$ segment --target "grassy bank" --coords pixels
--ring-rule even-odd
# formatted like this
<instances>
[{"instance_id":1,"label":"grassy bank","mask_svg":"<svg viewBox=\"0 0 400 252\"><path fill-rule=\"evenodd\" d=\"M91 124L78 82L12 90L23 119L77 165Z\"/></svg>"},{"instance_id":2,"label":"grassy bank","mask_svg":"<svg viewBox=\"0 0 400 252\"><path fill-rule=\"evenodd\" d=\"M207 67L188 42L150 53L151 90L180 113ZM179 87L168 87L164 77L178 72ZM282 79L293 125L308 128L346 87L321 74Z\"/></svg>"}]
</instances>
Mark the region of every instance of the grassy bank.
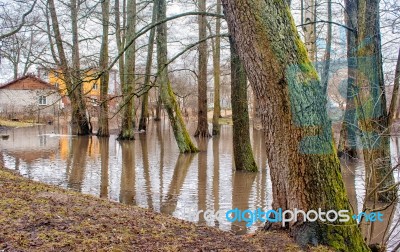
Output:
<instances>
[{"instance_id":1,"label":"grassy bank","mask_svg":"<svg viewBox=\"0 0 400 252\"><path fill-rule=\"evenodd\" d=\"M0 126L7 127L29 127L34 125L38 125L35 123L29 122L17 121L7 120L3 118L0 118Z\"/></svg>"},{"instance_id":2,"label":"grassy bank","mask_svg":"<svg viewBox=\"0 0 400 252\"><path fill-rule=\"evenodd\" d=\"M203 227L165 215L134 206L125 205L59 188L41 183L31 181L0 167L0 251L299 251L299 249L286 234L272 232L268 233L261 232L256 235L239 236L210 227Z\"/></svg>"}]
</instances>

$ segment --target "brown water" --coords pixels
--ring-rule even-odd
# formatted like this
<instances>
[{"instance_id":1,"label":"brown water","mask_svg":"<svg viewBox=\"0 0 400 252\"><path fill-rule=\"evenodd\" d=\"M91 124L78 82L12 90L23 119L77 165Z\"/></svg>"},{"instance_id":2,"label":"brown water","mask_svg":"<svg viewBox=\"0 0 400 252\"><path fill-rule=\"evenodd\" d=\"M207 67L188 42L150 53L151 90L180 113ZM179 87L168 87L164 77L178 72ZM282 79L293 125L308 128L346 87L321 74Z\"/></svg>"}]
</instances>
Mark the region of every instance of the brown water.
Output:
<instances>
[{"instance_id":1,"label":"brown water","mask_svg":"<svg viewBox=\"0 0 400 252\"><path fill-rule=\"evenodd\" d=\"M262 132L258 130L251 130L251 136L255 157L260 171L256 173L234 172L232 152L232 126L222 126L220 136L196 143L202 151L197 154L180 154L174 139L173 134L167 123L161 122L151 122L146 133L137 134L135 141L117 141L115 135L107 138L69 136L66 127L49 126L40 126L28 128L19 128L1 132L11 135L8 139L0 139L0 160L6 167L16 170L25 177L81 192L128 204L132 204L169 214L175 217L240 233L252 232L263 224L259 222L248 228L245 222L206 221L203 215L197 216L198 210L226 211L236 208L243 210L248 209L270 209L272 200L271 185ZM350 199L356 212L362 210L364 191L364 171L362 163L343 163L343 175ZM385 227L389 224L392 231L391 238L393 244L399 240L399 206L384 210L385 223L375 223L372 232L373 241L380 242L385 232ZM397 161L399 154L400 138L392 140L393 160ZM367 228L364 224L364 232L368 234ZM399 182L399 176L397 172L395 177ZM190 127L190 132L194 131L195 127Z\"/></svg>"}]
</instances>

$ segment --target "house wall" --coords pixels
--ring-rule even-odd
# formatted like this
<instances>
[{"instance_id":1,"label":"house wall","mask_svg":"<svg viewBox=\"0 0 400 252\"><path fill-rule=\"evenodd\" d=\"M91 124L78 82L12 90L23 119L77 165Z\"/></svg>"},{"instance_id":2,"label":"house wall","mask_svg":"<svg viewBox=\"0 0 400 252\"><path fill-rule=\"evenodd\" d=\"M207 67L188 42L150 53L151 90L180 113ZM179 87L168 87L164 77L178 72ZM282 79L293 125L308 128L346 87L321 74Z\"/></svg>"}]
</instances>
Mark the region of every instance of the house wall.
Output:
<instances>
[{"instance_id":1,"label":"house wall","mask_svg":"<svg viewBox=\"0 0 400 252\"><path fill-rule=\"evenodd\" d=\"M40 113L42 115L54 115L54 108L56 111L61 108L61 96L56 90L52 89L39 89L35 90L21 89L15 89L15 85L16 86L20 84L15 84L8 88L0 89L0 113L15 116L15 114L26 115L36 115ZM47 105L39 105L39 96L46 96Z\"/></svg>"},{"instance_id":2,"label":"house wall","mask_svg":"<svg viewBox=\"0 0 400 252\"><path fill-rule=\"evenodd\" d=\"M89 96L97 98L100 96L100 83L99 79L96 79L96 71L92 70L88 71L83 79L83 93ZM57 83L57 85L63 95L67 95L67 88L62 73L59 73L53 70L50 70L48 76L48 81L51 85L56 86ZM94 88L95 83L97 86L97 88Z\"/></svg>"}]
</instances>

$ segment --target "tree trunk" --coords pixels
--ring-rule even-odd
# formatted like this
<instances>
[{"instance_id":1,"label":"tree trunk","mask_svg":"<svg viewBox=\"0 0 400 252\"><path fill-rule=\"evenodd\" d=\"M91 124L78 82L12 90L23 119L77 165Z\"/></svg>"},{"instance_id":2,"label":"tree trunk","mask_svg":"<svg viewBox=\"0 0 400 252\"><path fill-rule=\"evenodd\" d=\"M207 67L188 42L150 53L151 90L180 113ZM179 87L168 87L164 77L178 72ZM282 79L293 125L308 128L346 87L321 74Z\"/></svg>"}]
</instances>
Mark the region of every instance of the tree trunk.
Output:
<instances>
[{"instance_id":1,"label":"tree trunk","mask_svg":"<svg viewBox=\"0 0 400 252\"><path fill-rule=\"evenodd\" d=\"M150 30L150 34L148 44L148 48L146 66L145 75L144 86L143 88L147 91L143 94L141 112L141 116L139 124L139 130L146 130L147 121L149 117L148 104L149 93L148 92L150 88L149 86L150 84L150 78L152 63L154 47L155 33L155 28L154 28ZM156 4L153 3L152 23L155 23L157 20L157 8Z\"/></svg>"},{"instance_id":2,"label":"tree trunk","mask_svg":"<svg viewBox=\"0 0 400 252\"><path fill-rule=\"evenodd\" d=\"M304 36L305 45L308 53L308 56L311 62L315 62L316 60L316 23L315 25L316 17L316 5L315 0L305 0L304 5L304 9L300 10L305 14L302 15L304 19L302 20Z\"/></svg>"},{"instance_id":3,"label":"tree trunk","mask_svg":"<svg viewBox=\"0 0 400 252\"><path fill-rule=\"evenodd\" d=\"M213 118L212 122L213 124L212 135L219 135L220 133L220 128L219 119L221 115L220 98L220 73L221 75L220 66L220 43L221 45L219 34L220 36L221 22L219 17L217 17L216 20L216 30L215 34L216 34L214 50L213 51L213 59L214 87L214 105ZM221 1L217 0L217 14L221 14Z\"/></svg>"},{"instance_id":4,"label":"tree trunk","mask_svg":"<svg viewBox=\"0 0 400 252\"><path fill-rule=\"evenodd\" d=\"M323 91L323 95L328 98L328 93L327 95L329 77L330 65L331 55L332 35L332 0L326 0L328 1L327 5L328 17L328 21L329 23L327 24L328 28L327 29L326 46L324 58L324 65L321 78L321 82Z\"/></svg>"},{"instance_id":5,"label":"tree trunk","mask_svg":"<svg viewBox=\"0 0 400 252\"><path fill-rule=\"evenodd\" d=\"M99 128L96 136L109 136L108 111L108 87L109 83L108 60L108 42L109 20L109 0L105 0L101 2L102 12L102 20L103 32L101 48L100 53L100 60L99 64L102 74L100 78L100 107L99 124Z\"/></svg>"},{"instance_id":6,"label":"tree trunk","mask_svg":"<svg viewBox=\"0 0 400 252\"><path fill-rule=\"evenodd\" d=\"M355 84L357 64L356 51L356 43L357 39L355 31L346 30L347 44L347 64L348 68L347 71L348 75L347 84L346 107L344 118L341 129L338 150L338 155L353 158L358 158L357 149L356 137L357 127L357 123L355 103L355 97L356 93ZM345 0L345 22L346 26L354 30L357 28L357 4L356 0Z\"/></svg>"},{"instance_id":7,"label":"tree trunk","mask_svg":"<svg viewBox=\"0 0 400 252\"><path fill-rule=\"evenodd\" d=\"M399 50L398 55L395 72L395 77L394 81L392 97L389 109L388 120L389 120L388 124L389 128L393 123L396 117L396 110L398 107L399 101L398 92L399 94L399 89L400 69L400 47Z\"/></svg>"},{"instance_id":8,"label":"tree trunk","mask_svg":"<svg viewBox=\"0 0 400 252\"><path fill-rule=\"evenodd\" d=\"M128 48L125 52L124 69L124 81L122 84L123 107L122 120L121 131L118 137L119 140L134 140L134 119L135 121L134 112L135 114L134 105L135 74L135 41ZM127 5L127 15L126 40L131 41L134 39L136 31L136 0L128 0Z\"/></svg>"},{"instance_id":9,"label":"tree trunk","mask_svg":"<svg viewBox=\"0 0 400 252\"><path fill-rule=\"evenodd\" d=\"M261 109L268 159L272 184L274 209L300 209L306 212L310 210L335 210L346 209L352 215L340 171L340 165L334 146L330 123L327 114L318 75L307 55L307 51L298 34L286 2L269 0L240 0L234 1L222 0L230 33L235 42L238 54L243 63ZM356 224L351 218L348 222L334 222L332 226L322 222L306 222L300 217L297 222L288 222L284 227L289 228L296 241L301 245L314 244L323 244L331 246L340 251L369 251Z\"/></svg>"},{"instance_id":10,"label":"tree trunk","mask_svg":"<svg viewBox=\"0 0 400 252\"><path fill-rule=\"evenodd\" d=\"M178 104L174 93L173 92L168 75L168 68L167 64L168 60L167 47L167 28L165 22L157 26L157 54L158 72L159 76L157 81L160 87L160 94L161 100L164 105L168 115L178 147L181 153L192 152L196 152L198 151L191 139L188 133ZM157 0L157 21L164 20L166 17L166 0Z\"/></svg>"},{"instance_id":11,"label":"tree trunk","mask_svg":"<svg viewBox=\"0 0 400 252\"><path fill-rule=\"evenodd\" d=\"M55 7L54 0L48 0L49 8L53 26L53 30L59 57L60 68L67 90L71 103L71 107L72 111L71 116L71 126L72 134L82 135L86 135L90 134L89 122L86 115L86 105L83 98L82 87L82 81L80 77L79 51L77 29L77 16L78 8L76 0L71 0L71 14L73 38L72 55L72 65L73 69L71 70L68 64L63 45L62 39Z\"/></svg>"},{"instance_id":12,"label":"tree trunk","mask_svg":"<svg viewBox=\"0 0 400 252\"><path fill-rule=\"evenodd\" d=\"M397 195L396 190L386 190L394 184L394 178L393 173L389 174L391 170L390 143L390 137L388 133L388 119L382 63L379 11L379 0L358 0L358 15L357 68L357 84L358 93L356 99L357 111L359 120L359 125L362 132L362 136L364 160L366 172L367 190L367 198L372 199L377 199L384 202L391 202ZM378 190L373 189L380 184ZM379 191L386 191L380 194Z\"/></svg>"},{"instance_id":13,"label":"tree trunk","mask_svg":"<svg viewBox=\"0 0 400 252\"><path fill-rule=\"evenodd\" d=\"M248 107L247 90L247 77L245 71L236 51L233 41L231 40L231 95L233 130L233 152L236 170L255 172L258 170L255 162L250 140Z\"/></svg>"},{"instance_id":14,"label":"tree trunk","mask_svg":"<svg viewBox=\"0 0 400 252\"><path fill-rule=\"evenodd\" d=\"M120 17L120 6L119 0L115 0L115 4L114 8L115 16L116 36L117 46L119 55L124 49L124 44L125 38L124 34L121 30ZM119 75L121 90L122 92L122 88L124 85L124 57L119 57L118 61L119 67ZM123 16L123 22L125 25L126 20L125 16ZM125 0L122 1L125 3Z\"/></svg>"},{"instance_id":15,"label":"tree trunk","mask_svg":"<svg viewBox=\"0 0 400 252\"><path fill-rule=\"evenodd\" d=\"M199 58L198 62L199 66L198 79L198 124L197 129L195 133L195 137L209 137L211 136L208 130L207 105L207 60L208 56L207 51L207 43L208 42L204 41L199 44ZM199 40L203 40L207 37L206 24L206 18L203 14L198 16L199 30ZM198 0L199 12L206 12L206 0Z\"/></svg>"}]
</instances>

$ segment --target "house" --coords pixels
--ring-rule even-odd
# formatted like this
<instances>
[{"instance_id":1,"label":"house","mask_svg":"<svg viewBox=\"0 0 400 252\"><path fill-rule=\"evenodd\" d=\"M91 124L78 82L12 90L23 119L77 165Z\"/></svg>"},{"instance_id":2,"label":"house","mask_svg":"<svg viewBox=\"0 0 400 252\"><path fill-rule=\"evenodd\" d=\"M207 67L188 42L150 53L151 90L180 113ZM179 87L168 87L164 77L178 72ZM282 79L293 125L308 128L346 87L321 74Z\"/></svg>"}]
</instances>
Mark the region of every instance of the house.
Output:
<instances>
[{"instance_id":1,"label":"house","mask_svg":"<svg viewBox=\"0 0 400 252\"><path fill-rule=\"evenodd\" d=\"M54 115L56 111L57 111L63 107L59 90L57 88L50 84L33 75L27 75L0 86L0 113L4 116L10 117L11 119L35 115L35 116L40 115L42 116L47 115Z\"/></svg>"}]
</instances>

